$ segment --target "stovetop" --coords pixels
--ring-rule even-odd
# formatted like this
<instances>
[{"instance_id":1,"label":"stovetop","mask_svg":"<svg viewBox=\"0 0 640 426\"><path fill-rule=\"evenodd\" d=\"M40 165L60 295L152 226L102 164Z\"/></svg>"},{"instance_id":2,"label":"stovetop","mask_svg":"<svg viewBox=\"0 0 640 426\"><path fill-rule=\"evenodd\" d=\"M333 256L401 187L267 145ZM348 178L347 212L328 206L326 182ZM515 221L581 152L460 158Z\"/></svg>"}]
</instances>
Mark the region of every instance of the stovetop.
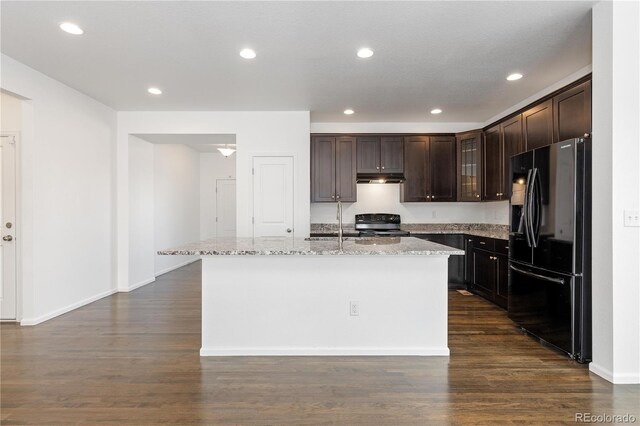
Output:
<instances>
[{"instance_id":1,"label":"stovetop","mask_svg":"<svg viewBox=\"0 0 640 426\"><path fill-rule=\"evenodd\" d=\"M410 232L401 230L401 220L400 216L396 214L380 213L372 213L370 214L359 214L355 216L355 229L360 232L359 236L409 236Z\"/></svg>"}]
</instances>

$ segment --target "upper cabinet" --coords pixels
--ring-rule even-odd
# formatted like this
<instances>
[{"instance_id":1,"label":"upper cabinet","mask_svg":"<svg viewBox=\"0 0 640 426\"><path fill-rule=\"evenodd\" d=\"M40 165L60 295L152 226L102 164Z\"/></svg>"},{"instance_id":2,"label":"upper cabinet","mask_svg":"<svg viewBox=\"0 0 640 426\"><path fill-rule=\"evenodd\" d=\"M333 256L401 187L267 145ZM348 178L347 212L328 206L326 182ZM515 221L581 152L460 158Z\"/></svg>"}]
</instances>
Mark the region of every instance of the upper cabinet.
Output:
<instances>
[{"instance_id":1,"label":"upper cabinet","mask_svg":"<svg viewBox=\"0 0 640 426\"><path fill-rule=\"evenodd\" d=\"M407 136L404 142L404 171L405 181L401 184L400 197L400 202L423 202L430 201L430 180L429 165L430 161L429 152L429 136Z\"/></svg>"},{"instance_id":2,"label":"upper cabinet","mask_svg":"<svg viewBox=\"0 0 640 426\"><path fill-rule=\"evenodd\" d=\"M553 104L552 100L547 100L522 113L523 131L524 141L526 149L524 150L529 150L549 145L553 143L553 116L552 112Z\"/></svg>"},{"instance_id":3,"label":"upper cabinet","mask_svg":"<svg viewBox=\"0 0 640 426\"><path fill-rule=\"evenodd\" d=\"M381 173L379 174L403 173L404 167L403 140L403 136L361 136L357 138L357 173L362 174Z\"/></svg>"},{"instance_id":4,"label":"upper cabinet","mask_svg":"<svg viewBox=\"0 0 640 426\"><path fill-rule=\"evenodd\" d=\"M450 201L456 201L456 141L454 136L407 136L404 142L404 172L405 180L401 185L400 198L401 202Z\"/></svg>"},{"instance_id":5,"label":"upper cabinet","mask_svg":"<svg viewBox=\"0 0 640 426\"><path fill-rule=\"evenodd\" d=\"M454 136L439 136L430 138L429 146L430 152L431 190L431 201L456 201L457 196L456 177L456 141Z\"/></svg>"},{"instance_id":6,"label":"upper cabinet","mask_svg":"<svg viewBox=\"0 0 640 426\"><path fill-rule=\"evenodd\" d=\"M582 137L586 134L591 134L591 81L588 81L563 92L553 98L554 136L554 143L573 138Z\"/></svg>"},{"instance_id":7,"label":"upper cabinet","mask_svg":"<svg viewBox=\"0 0 640 426\"><path fill-rule=\"evenodd\" d=\"M482 181L482 175L481 170L482 166L481 151L482 131L474 131L456 135L458 197L458 201L481 201Z\"/></svg>"},{"instance_id":8,"label":"upper cabinet","mask_svg":"<svg viewBox=\"0 0 640 426\"><path fill-rule=\"evenodd\" d=\"M357 201L356 176L356 141L354 137L341 136L337 137L329 136L313 136L311 142L311 202L334 202L338 201L353 202Z\"/></svg>"},{"instance_id":9,"label":"upper cabinet","mask_svg":"<svg viewBox=\"0 0 640 426\"><path fill-rule=\"evenodd\" d=\"M522 136L522 123L521 114L508 119L489 129L485 132L484 155L483 160L484 181L483 200L505 200L509 198L510 194L510 182L508 181L510 161L511 156L523 152L524 148Z\"/></svg>"},{"instance_id":10,"label":"upper cabinet","mask_svg":"<svg viewBox=\"0 0 640 426\"><path fill-rule=\"evenodd\" d=\"M482 198L487 201L500 200L503 186L502 171L503 155L502 137L499 124L485 131L484 136L484 142L482 151L483 155L483 191Z\"/></svg>"}]
</instances>

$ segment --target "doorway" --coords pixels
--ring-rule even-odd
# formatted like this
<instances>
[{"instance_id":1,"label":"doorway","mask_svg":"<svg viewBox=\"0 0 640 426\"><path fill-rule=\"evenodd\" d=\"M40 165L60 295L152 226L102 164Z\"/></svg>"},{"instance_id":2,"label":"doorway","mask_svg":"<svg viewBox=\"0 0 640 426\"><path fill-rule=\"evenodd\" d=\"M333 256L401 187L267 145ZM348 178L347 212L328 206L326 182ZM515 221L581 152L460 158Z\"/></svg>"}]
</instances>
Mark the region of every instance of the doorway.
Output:
<instances>
[{"instance_id":1,"label":"doorway","mask_svg":"<svg viewBox=\"0 0 640 426\"><path fill-rule=\"evenodd\" d=\"M17 133L1 132L0 137L0 226L2 230L0 236L0 320L13 321L17 320L17 291L16 268L16 244L15 240L16 218L16 144L19 137Z\"/></svg>"},{"instance_id":2,"label":"doorway","mask_svg":"<svg viewBox=\"0 0 640 426\"><path fill-rule=\"evenodd\" d=\"M216 237L236 237L236 179L216 179Z\"/></svg>"}]
</instances>

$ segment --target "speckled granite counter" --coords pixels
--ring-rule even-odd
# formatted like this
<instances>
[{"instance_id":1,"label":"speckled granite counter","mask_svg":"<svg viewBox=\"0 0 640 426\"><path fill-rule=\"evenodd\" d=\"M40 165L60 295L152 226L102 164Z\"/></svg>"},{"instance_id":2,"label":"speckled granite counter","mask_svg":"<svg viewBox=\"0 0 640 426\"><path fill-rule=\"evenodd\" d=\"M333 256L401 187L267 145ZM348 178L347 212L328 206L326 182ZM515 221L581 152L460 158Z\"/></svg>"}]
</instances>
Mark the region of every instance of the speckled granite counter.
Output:
<instances>
[{"instance_id":1,"label":"speckled granite counter","mask_svg":"<svg viewBox=\"0 0 640 426\"><path fill-rule=\"evenodd\" d=\"M188 244L178 247L159 251L158 254L165 255L239 256L246 256L250 255L263 256L302 255L419 255L427 256L432 255L464 255L464 251L450 247L410 237L401 238L345 238L342 252L338 248L338 243L336 239L319 240L311 241L301 238L219 238Z\"/></svg>"},{"instance_id":2,"label":"speckled granite counter","mask_svg":"<svg viewBox=\"0 0 640 426\"><path fill-rule=\"evenodd\" d=\"M402 225L402 229L417 234L464 234L483 237L507 240L509 239L508 230L508 225L480 224L416 224L408 223ZM311 234L317 233L328 234L337 233L337 224L311 224ZM345 224L343 229L345 233L350 233L355 232L353 224Z\"/></svg>"}]
</instances>

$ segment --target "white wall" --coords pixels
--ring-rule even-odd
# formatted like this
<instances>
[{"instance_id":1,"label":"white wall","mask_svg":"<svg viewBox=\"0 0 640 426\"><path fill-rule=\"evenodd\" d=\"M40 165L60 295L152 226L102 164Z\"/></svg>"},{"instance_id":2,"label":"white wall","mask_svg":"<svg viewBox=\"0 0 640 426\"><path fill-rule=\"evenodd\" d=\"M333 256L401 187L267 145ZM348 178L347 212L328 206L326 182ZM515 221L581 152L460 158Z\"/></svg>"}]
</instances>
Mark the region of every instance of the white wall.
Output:
<instances>
[{"instance_id":1,"label":"white wall","mask_svg":"<svg viewBox=\"0 0 640 426\"><path fill-rule=\"evenodd\" d=\"M399 214L403 223L477 223L500 224L508 225L508 201L475 203L444 202L422 203L400 203L399 199L400 191L400 184L357 184L358 198L357 203L343 203L343 216L345 223L354 223L354 215L362 213L390 213ZM311 203L311 223L336 223L336 203Z\"/></svg>"},{"instance_id":2,"label":"white wall","mask_svg":"<svg viewBox=\"0 0 640 426\"><path fill-rule=\"evenodd\" d=\"M11 131L20 132L22 128L22 100L8 93L0 92L0 130L5 131Z\"/></svg>"},{"instance_id":3,"label":"white wall","mask_svg":"<svg viewBox=\"0 0 640 426\"><path fill-rule=\"evenodd\" d=\"M119 288L126 289L129 285L129 199L128 140L129 134L235 134L237 147L236 157L237 195L237 224L238 236L251 236L252 189L251 176L252 156L257 155L294 155L295 163L295 189L294 224L297 235L308 235L310 222L310 172L309 111L283 112L183 112L155 112L118 112L118 169L117 173L118 201L118 280Z\"/></svg>"},{"instance_id":4,"label":"white wall","mask_svg":"<svg viewBox=\"0 0 640 426\"><path fill-rule=\"evenodd\" d=\"M615 383L640 383L640 268L638 264L640 257L640 228L623 227L624 209L640 209L640 173L638 167L640 163L640 150L638 139L640 132L640 86L638 81L640 73L640 5L636 2L603 2L595 4L593 11L593 225L593 361L590 365L590 370Z\"/></svg>"},{"instance_id":5,"label":"white wall","mask_svg":"<svg viewBox=\"0 0 640 426\"><path fill-rule=\"evenodd\" d=\"M23 265L19 272L22 289L21 324L35 324L114 292L113 268L114 250L114 163L116 127L116 111L2 54L1 83L3 89L27 99L22 106L23 127L21 142L18 152L19 160L20 203L22 219L19 252Z\"/></svg>"},{"instance_id":6,"label":"white wall","mask_svg":"<svg viewBox=\"0 0 640 426\"><path fill-rule=\"evenodd\" d=\"M191 242L198 241L200 236L200 164L199 153L184 145L173 145L155 144L154 149L154 208L155 248L154 252ZM163 256L155 254L155 276L160 275L197 258L193 256Z\"/></svg>"},{"instance_id":7,"label":"white wall","mask_svg":"<svg viewBox=\"0 0 640 426\"><path fill-rule=\"evenodd\" d=\"M155 280L155 237L154 212L155 208L154 181L154 146L150 143L134 136L129 137L129 175L130 179L129 194L130 217L129 238L129 261L131 266L129 270L129 282L132 289Z\"/></svg>"},{"instance_id":8,"label":"white wall","mask_svg":"<svg viewBox=\"0 0 640 426\"><path fill-rule=\"evenodd\" d=\"M200 153L200 239L203 240L216 237L216 217L217 213L216 194L216 179L236 179L236 162L235 154L229 157L225 157L219 153Z\"/></svg>"}]
</instances>

